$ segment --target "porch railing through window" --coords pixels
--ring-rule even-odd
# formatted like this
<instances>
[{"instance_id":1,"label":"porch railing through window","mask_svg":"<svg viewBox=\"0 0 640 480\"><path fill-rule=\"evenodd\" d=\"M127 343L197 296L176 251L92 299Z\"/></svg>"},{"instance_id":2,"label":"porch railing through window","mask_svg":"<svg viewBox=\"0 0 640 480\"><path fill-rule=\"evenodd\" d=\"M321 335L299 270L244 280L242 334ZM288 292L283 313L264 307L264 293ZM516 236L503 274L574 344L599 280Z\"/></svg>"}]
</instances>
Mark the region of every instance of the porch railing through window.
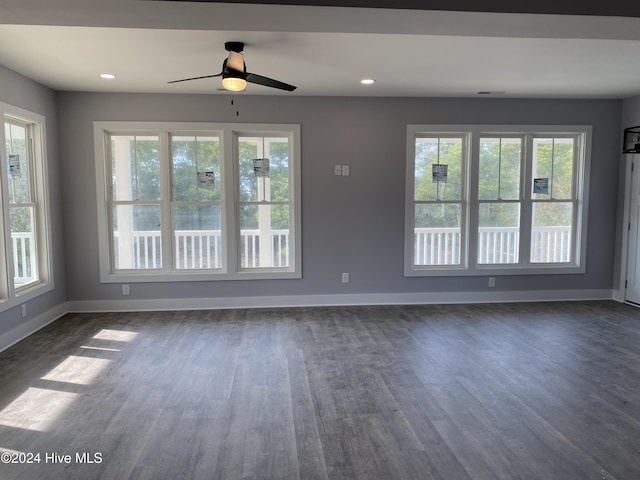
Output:
<instances>
[{"instance_id":1,"label":"porch railing through window","mask_svg":"<svg viewBox=\"0 0 640 480\"><path fill-rule=\"evenodd\" d=\"M218 269L222 267L222 245L221 232L217 230L181 230L175 232L176 260L177 269ZM160 231L133 231L131 235L131 261L133 269L144 269L161 268L161 238ZM241 268L248 268L264 266L266 262L260 263L260 231L256 230L242 230L240 240ZM277 267L289 267L289 230L279 230L273 229L271 233L271 253L270 266ZM118 253L120 249L118 232L114 234L115 266L119 265Z\"/></svg>"},{"instance_id":2,"label":"porch railing through window","mask_svg":"<svg viewBox=\"0 0 640 480\"><path fill-rule=\"evenodd\" d=\"M177 269L216 269L222 266L222 247L220 231L176 231L175 236ZM454 265L460 263L460 230L455 228L417 228L414 234L414 264L419 265ZM485 227L480 229L478 241L478 264L505 264L517 262L519 255L519 232L514 228ZM531 261L535 263L561 263L570 261L571 245L571 228L566 226L534 227L532 238ZM31 232L12 232L13 263L17 286L31 282L36 271L35 260L32 250L35 240ZM159 231L134 231L132 235L132 262L135 269L160 268L161 247ZM260 236L257 230L242 230L240 245L241 265L244 269L260 266ZM275 267L289 267L289 230L272 230L271 241L271 264ZM117 255L119 244L114 247L116 254L116 266L118 262ZM115 243L119 240L116 232Z\"/></svg>"},{"instance_id":3,"label":"porch railing through window","mask_svg":"<svg viewBox=\"0 0 640 480\"><path fill-rule=\"evenodd\" d=\"M432 266L460 264L461 241L460 229L454 228L415 228L414 233L414 264ZM484 227L479 229L477 259L477 264L512 264L518 262L519 254L519 232L517 228L510 228ZM570 261L571 249L571 226L547 226L545 227L534 227L532 236L531 263L564 263Z\"/></svg>"},{"instance_id":4,"label":"porch railing through window","mask_svg":"<svg viewBox=\"0 0 640 480\"><path fill-rule=\"evenodd\" d=\"M29 232L11 232L12 243L13 261L15 285L18 287L32 282L36 280L37 268L35 249L35 237L33 233Z\"/></svg>"}]
</instances>

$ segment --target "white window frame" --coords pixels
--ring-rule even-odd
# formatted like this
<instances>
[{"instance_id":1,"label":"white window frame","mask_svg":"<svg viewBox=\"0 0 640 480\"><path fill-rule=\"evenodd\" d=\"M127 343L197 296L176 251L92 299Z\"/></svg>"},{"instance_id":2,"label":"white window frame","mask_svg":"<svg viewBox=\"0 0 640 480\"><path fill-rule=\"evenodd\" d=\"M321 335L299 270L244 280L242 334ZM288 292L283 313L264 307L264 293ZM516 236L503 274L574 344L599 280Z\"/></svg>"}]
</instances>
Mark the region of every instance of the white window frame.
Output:
<instances>
[{"instance_id":1,"label":"white window frame","mask_svg":"<svg viewBox=\"0 0 640 480\"><path fill-rule=\"evenodd\" d=\"M47 154L46 149L46 130L45 117L39 114L0 102L0 117L2 121L0 132L0 271L0 300L0 312L9 309L52 290L54 286L53 269L51 255L51 237ZM31 201L28 205L34 208L33 232L35 245L37 268L37 277L35 281L16 287L14 277L13 246L10 223L9 186L5 131L4 125L8 121L24 125L29 133L29 170L31 193Z\"/></svg>"},{"instance_id":2,"label":"white window frame","mask_svg":"<svg viewBox=\"0 0 640 480\"><path fill-rule=\"evenodd\" d=\"M201 281L233 280L282 279L302 278L301 226L301 167L300 126L296 124L230 124L195 122L140 122L96 121L94 125L94 134L99 247L100 279L101 283ZM111 183L110 173L110 158L107 162L108 147L107 142L110 134L140 135L145 134L160 134L163 225L171 225L163 230L163 268L151 270L114 270L113 265L113 248L111 244L109 204ZM240 268L238 256L240 236L238 200L239 196L236 143L238 136L248 134L258 136L279 136L289 138L289 183L291 191L289 244L292 251L288 267L258 268ZM204 136L212 134L219 135L221 144L220 157L222 186L222 268L207 270L187 270L175 268L173 241L173 230L171 208L172 198L170 173L171 165L169 136Z\"/></svg>"},{"instance_id":3,"label":"white window frame","mask_svg":"<svg viewBox=\"0 0 640 480\"><path fill-rule=\"evenodd\" d=\"M176 229L175 224L175 206L211 206L219 204L221 212L221 219L223 226L225 223L225 213L226 203L224 197L224 188L221 188L222 192L220 201L179 201L175 199L173 185L174 181L173 152L171 150L168 167L171 185L167 186L172 198L169 199L170 209L163 213L163 217L167 218L171 218L171 230L165 233L163 245L171 245L170 261L172 262L172 269L178 272L191 272L200 273L204 270L192 270L184 268L178 269L177 252L178 250L173 233ZM207 133L206 137L217 137L220 144L220 173L221 183L224 183L225 173L226 167L223 161L223 132L219 131L212 131ZM173 137L189 137L202 138L201 132L180 132L177 134L174 132L169 132L169 140L173 143ZM222 241L221 256L221 267L216 271L221 272L226 271L227 258L226 253L228 250L226 241Z\"/></svg>"},{"instance_id":4,"label":"white window frame","mask_svg":"<svg viewBox=\"0 0 640 480\"><path fill-rule=\"evenodd\" d=\"M421 276L464 276L562 274L577 274L586 272L586 250L592 127L588 125L407 125L407 140L404 273L406 277ZM469 142L467 165L467 177L468 193L465 207L468 214L462 225L461 238L463 252L461 256L467 259L467 264L459 266L432 266L414 265L414 205L415 139L420 136L431 135L437 136L447 133L468 134ZM477 239L479 216L479 204L486 202L478 200L479 150L479 138L484 137L504 137L521 135L525 138L523 160L521 171L522 180L520 192L521 211L520 234L520 261L516 264L478 264ZM547 135L552 137L577 136L574 172L575 205L573 222L574 232L572 239L572 259L565 263L534 263L530 262L531 208L533 203L531 190L532 174L532 138Z\"/></svg>"},{"instance_id":5,"label":"white window frame","mask_svg":"<svg viewBox=\"0 0 640 480\"><path fill-rule=\"evenodd\" d=\"M408 153L405 214L407 229L411 229L405 235L405 265L412 265L411 272L423 271L432 273L451 274L455 272L463 272L468 269L469 261L468 250L466 246L468 242L469 218L469 160L470 138L468 132L458 126L441 126L427 130L423 130L418 126L409 126L408 132L407 149ZM415 170L415 148L416 138L431 136L441 138L462 138L461 193L459 201L441 202L445 204L457 203L461 204L460 239L461 245L459 255L460 263L452 265L439 265L417 266L413 265L414 251L414 234L415 204L438 204L434 201L424 202L415 200L415 179L413 174Z\"/></svg>"}]
</instances>

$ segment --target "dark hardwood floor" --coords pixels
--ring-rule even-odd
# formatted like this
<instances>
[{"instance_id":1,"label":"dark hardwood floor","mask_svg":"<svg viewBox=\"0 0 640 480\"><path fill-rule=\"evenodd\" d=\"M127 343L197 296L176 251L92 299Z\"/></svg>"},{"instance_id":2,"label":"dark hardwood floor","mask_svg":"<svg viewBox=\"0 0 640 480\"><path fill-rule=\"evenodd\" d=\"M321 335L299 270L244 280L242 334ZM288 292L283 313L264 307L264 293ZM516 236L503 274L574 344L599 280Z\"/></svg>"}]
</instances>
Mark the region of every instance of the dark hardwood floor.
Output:
<instances>
[{"instance_id":1,"label":"dark hardwood floor","mask_svg":"<svg viewBox=\"0 0 640 480\"><path fill-rule=\"evenodd\" d=\"M640 309L612 302L571 302L518 304L304 308L137 313L70 314L0 354L0 474L1 480L78 479L262 479L463 480L467 479L640 480ZM33 463L7 464L6 460Z\"/></svg>"}]
</instances>

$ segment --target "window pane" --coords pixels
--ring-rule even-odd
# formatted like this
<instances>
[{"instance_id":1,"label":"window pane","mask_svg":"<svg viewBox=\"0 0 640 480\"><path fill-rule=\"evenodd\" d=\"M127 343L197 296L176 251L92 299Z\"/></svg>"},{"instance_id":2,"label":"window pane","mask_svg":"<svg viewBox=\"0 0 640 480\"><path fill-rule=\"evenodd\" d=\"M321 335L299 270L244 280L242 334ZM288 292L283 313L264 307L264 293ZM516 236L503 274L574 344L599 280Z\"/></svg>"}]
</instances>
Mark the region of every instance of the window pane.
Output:
<instances>
[{"instance_id":1,"label":"window pane","mask_svg":"<svg viewBox=\"0 0 640 480\"><path fill-rule=\"evenodd\" d=\"M461 249L461 204L420 204L415 206L414 235L414 265L460 265Z\"/></svg>"},{"instance_id":2,"label":"window pane","mask_svg":"<svg viewBox=\"0 0 640 480\"><path fill-rule=\"evenodd\" d=\"M272 202L286 202L290 199L289 186L289 144L287 138L271 137L240 137L238 141L239 163L240 201L245 202L256 202L261 201Z\"/></svg>"},{"instance_id":3,"label":"window pane","mask_svg":"<svg viewBox=\"0 0 640 480\"><path fill-rule=\"evenodd\" d=\"M33 282L38 280L38 267L35 232L34 225L34 207L20 207L18 208L10 208L10 217L14 274L14 282L16 288Z\"/></svg>"},{"instance_id":4,"label":"window pane","mask_svg":"<svg viewBox=\"0 0 640 480\"><path fill-rule=\"evenodd\" d=\"M520 203L482 203L479 207L478 256L478 264L513 264L519 262L519 243Z\"/></svg>"},{"instance_id":5,"label":"window pane","mask_svg":"<svg viewBox=\"0 0 640 480\"><path fill-rule=\"evenodd\" d=\"M574 150L574 138L534 138L533 165L533 179L547 179L548 185L548 193L533 193L532 199L573 199L573 172Z\"/></svg>"},{"instance_id":6,"label":"window pane","mask_svg":"<svg viewBox=\"0 0 640 480\"><path fill-rule=\"evenodd\" d=\"M522 142L521 138L480 138L479 174L479 200L518 200L520 196L520 173Z\"/></svg>"},{"instance_id":7,"label":"window pane","mask_svg":"<svg viewBox=\"0 0 640 480\"><path fill-rule=\"evenodd\" d=\"M548 138L544 139L540 138L535 138L533 142L533 180L546 180L548 189L547 193L533 193L532 198L537 199L551 199L552 185L552 180L551 176L553 159L553 138Z\"/></svg>"},{"instance_id":8,"label":"window pane","mask_svg":"<svg viewBox=\"0 0 640 480\"><path fill-rule=\"evenodd\" d=\"M7 157L7 176L9 188L9 202L12 204L31 203L31 198L30 181L29 177L30 173L27 143L27 127L6 122L5 125L5 138Z\"/></svg>"},{"instance_id":9,"label":"window pane","mask_svg":"<svg viewBox=\"0 0 640 480\"><path fill-rule=\"evenodd\" d=\"M221 197L220 144L219 137L173 136L172 141L173 183L174 199L180 201L220 201Z\"/></svg>"},{"instance_id":10,"label":"window pane","mask_svg":"<svg viewBox=\"0 0 640 480\"><path fill-rule=\"evenodd\" d=\"M176 206L174 210L176 269L213 269L222 267L221 211L220 206Z\"/></svg>"},{"instance_id":11,"label":"window pane","mask_svg":"<svg viewBox=\"0 0 640 480\"><path fill-rule=\"evenodd\" d=\"M113 200L127 201L136 200L160 200L161 196L160 164L159 155L159 136L121 136L113 135L111 139L113 190Z\"/></svg>"},{"instance_id":12,"label":"window pane","mask_svg":"<svg viewBox=\"0 0 640 480\"><path fill-rule=\"evenodd\" d=\"M288 139L285 138L281 139L272 138L268 140L269 153L266 155L269 159L270 163L270 177L271 201L278 202L288 202L290 197L289 188L289 148Z\"/></svg>"},{"instance_id":13,"label":"window pane","mask_svg":"<svg viewBox=\"0 0 640 480\"><path fill-rule=\"evenodd\" d=\"M460 200L462 192L462 138L415 138L415 169L414 173L415 183L415 189L414 200L419 201L435 201L439 200L450 201ZM437 182L434 178L433 165L446 165L447 173L445 178Z\"/></svg>"},{"instance_id":14,"label":"window pane","mask_svg":"<svg viewBox=\"0 0 640 480\"><path fill-rule=\"evenodd\" d=\"M113 209L113 237L115 257L114 262L115 269L156 269L162 267L160 225L160 206L122 205L116 205Z\"/></svg>"},{"instance_id":15,"label":"window pane","mask_svg":"<svg viewBox=\"0 0 640 480\"><path fill-rule=\"evenodd\" d=\"M533 207L533 222L531 242L531 263L563 263L571 261L572 243L573 203L569 202L556 203L546 202L534 202Z\"/></svg>"},{"instance_id":16,"label":"window pane","mask_svg":"<svg viewBox=\"0 0 640 480\"><path fill-rule=\"evenodd\" d=\"M290 258L289 227L289 205L245 205L240 207L240 264L242 268L288 267Z\"/></svg>"},{"instance_id":17,"label":"window pane","mask_svg":"<svg viewBox=\"0 0 640 480\"><path fill-rule=\"evenodd\" d=\"M563 139L555 139L554 144L554 151L553 186L553 190L552 194L554 199L573 199L573 178L574 156L574 140L571 138L565 138Z\"/></svg>"}]
</instances>

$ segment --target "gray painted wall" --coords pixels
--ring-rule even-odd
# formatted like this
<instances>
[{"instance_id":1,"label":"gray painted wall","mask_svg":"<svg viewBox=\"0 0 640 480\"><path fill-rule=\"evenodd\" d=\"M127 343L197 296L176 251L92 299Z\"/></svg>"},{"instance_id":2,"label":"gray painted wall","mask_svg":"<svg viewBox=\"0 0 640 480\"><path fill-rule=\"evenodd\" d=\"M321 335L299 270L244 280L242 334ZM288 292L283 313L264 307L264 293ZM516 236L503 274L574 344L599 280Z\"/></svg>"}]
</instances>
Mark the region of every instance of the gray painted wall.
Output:
<instances>
[{"instance_id":1,"label":"gray painted wall","mask_svg":"<svg viewBox=\"0 0 640 480\"><path fill-rule=\"evenodd\" d=\"M613 282L619 178L618 174L622 101L473 99L377 98L309 98L290 96L236 96L236 107L230 106L230 95L101 94L64 92L58 94L64 221L68 298L73 301L122 299L120 285L99 283L93 130L94 120L247 122L252 123L300 123L302 135L303 280L233 281L132 284L130 299L167 299L289 295L439 292L487 292L487 280L483 277L403 278L404 199L406 136L406 124L434 123L539 124L593 124L587 271L582 275L497 277L496 300L502 291L612 289ZM334 177L333 164L350 164L350 177ZM351 283L342 286L339 273L351 272Z\"/></svg>"},{"instance_id":2,"label":"gray painted wall","mask_svg":"<svg viewBox=\"0 0 640 480\"><path fill-rule=\"evenodd\" d=\"M61 168L58 153L58 130L56 96L55 92L0 65L0 101L44 116L46 124L47 154L49 170L48 175L50 183L50 199L52 231L52 251L55 289L27 302L27 315L25 319L21 318L20 309L14 308L0 312L0 335L33 318L45 313L62 304L66 301L66 282L62 225L63 225L61 203Z\"/></svg>"}]
</instances>

